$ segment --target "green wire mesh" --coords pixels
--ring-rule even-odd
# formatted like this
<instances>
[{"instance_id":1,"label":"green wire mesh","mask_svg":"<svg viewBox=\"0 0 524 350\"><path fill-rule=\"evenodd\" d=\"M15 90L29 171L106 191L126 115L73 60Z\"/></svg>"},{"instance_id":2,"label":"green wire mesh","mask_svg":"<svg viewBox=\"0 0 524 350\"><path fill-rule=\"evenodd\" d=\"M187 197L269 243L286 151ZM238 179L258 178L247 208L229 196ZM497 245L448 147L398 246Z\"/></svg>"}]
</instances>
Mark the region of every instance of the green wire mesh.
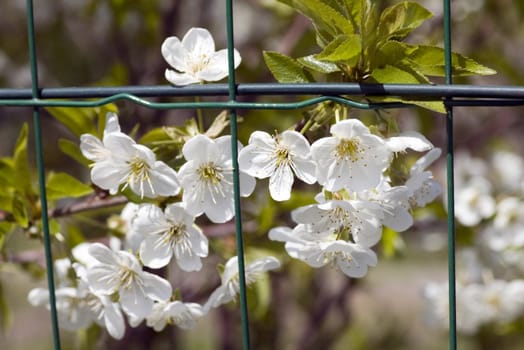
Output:
<instances>
[{"instance_id":1,"label":"green wire mesh","mask_svg":"<svg viewBox=\"0 0 524 350\"><path fill-rule=\"evenodd\" d=\"M61 349L56 306L52 256L48 220L47 205L39 108L46 106L81 107L96 107L117 101L126 100L153 109L228 109L230 114L232 155L234 171L235 223L240 287L240 307L242 327L242 345L245 350L250 349L249 327L247 306L239 179L237 153L237 109L251 109L276 110L299 109L328 101L332 101L361 109L407 108L411 105L399 103L366 103L356 102L340 96L342 95L367 96L405 96L443 100L447 110L446 119L447 149L448 253L449 303L449 348L453 350L457 349L456 328L455 262L454 184L453 164L454 158L453 135L453 106L505 106L524 105L524 89L517 87L490 87L459 85L452 85L451 66L451 17L450 0L443 0L444 16L444 33L446 76L445 85L374 85L364 86L356 84L236 84L234 65L233 7L232 0L226 0L226 19L229 68L229 84L215 84L177 88L161 86L153 87L71 88L39 89L35 42L35 32L33 16L33 0L27 0L27 24L32 85L31 89L0 89L0 106L29 106L33 108L37 166L42 210L42 219L47 275L50 298L50 312L53 336L54 350ZM238 95L318 95L299 102L274 103L240 102L236 100ZM143 98L160 96L227 96L228 100L224 102L152 102Z\"/></svg>"}]
</instances>

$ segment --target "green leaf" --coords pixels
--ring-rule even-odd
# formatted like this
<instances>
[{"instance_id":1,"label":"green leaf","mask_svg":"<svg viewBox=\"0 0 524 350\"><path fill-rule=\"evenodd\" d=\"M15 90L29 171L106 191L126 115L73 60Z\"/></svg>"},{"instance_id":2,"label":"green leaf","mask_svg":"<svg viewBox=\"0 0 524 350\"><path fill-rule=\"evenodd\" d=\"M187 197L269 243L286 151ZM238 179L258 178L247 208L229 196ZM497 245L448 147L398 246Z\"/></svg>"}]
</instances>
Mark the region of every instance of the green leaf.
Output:
<instances>
[{"instance_id":1,"label":"green leaf","mask_svg":"<svg viewBox=\"0 0 524 350\"><path fill-rule=\"evenodd\" d=\"M50 172L47 177L46 185L47 195L48 199L53 200L65 198L75 198L87 195L93 193L93 188L81 182L72 176L65 173L58 173Z\"/></svg>"},{"instance_id":2,"label":"green leaf","mask_svg":"<svg viewBox=\"0 0 524 350\"><path fill-rule=\"evenodd\" d=\"M429 83L429 81L422 75L409 67L399 67L390 65L386 65L386 66L379 68L374 69L371 74L371 77L378 83L386 84L389 83L410 84L414 84Z\"/></svg>"},{"instance_id":3,"label":"green leaf","mask_svg":"<svg viewBox=\"0 0 524 350\"><path fill-rule=\"evenodd\" d=\"M342 35L338 36L331 42L325 47L323 51L314 57L318 60L332 62L344 62L344 63L355 60L361 52L361 39L359 35L353 34L355 35Z\"/></svg>"},{"instance_id":4,"label":"green leaf","mask_svg":"<svg viewBox=\"0 0 524 350\"><path fill-rule=\"evenodd\" d=\"M29 226L29 218L28 211L26 205L21 197L17 195L15 195L12 202L12 214L15 220L21 227L26 228Z\"/></svg>"},{"instance_id":5,"label":"green leaf","mask_svg":"<svg viewBox=\"0 0 524 350\"><path fill-rule=\"evenodd\" d=\"M0 186L4 187L13 186L13 181L15 172L13 159L9 158L0 158Z\"/></svg>"},{"instance_id":6,"label":"green leaf","mask_svg":"<svg viewBox=\"0 0 524 350\"><path fill-rule=\"evenodd\" d=\"M426 75L433 76L445 76L445 49L433 46L427 46L421 45L419 46L414 46L412 51L408 57L410 62L417 70ZM469 58L456 53L452 53L452 74L455 76L480 75L489 75L496 74L496 71L484 66Z\"/></svg>"},{"instance_id":7,"label":"green leaf","mask_svg":"<svg viewBox=\"0 0 524 350\"><path fill-rule=\"evenodd\" d=\"M45 109L56 119L72 132L75 136L79 137L85 133L96 134L96 130L94 124L94 120L97 115L95 108L58 107L46 107Z\"/></svg>"},{"instance_id":8,"label":"green leaf","mask_svg":"<svg viewBox=\"0 0 524 350\"><path fill-rule=\"evenodd\" d=\"M319 60L315 58L315 54L299 58L296 60L305 67L311 70L324 74L328 74L340 71L337 65L333 63Z\"/></svg>"},{"instance_id":9,"label":"green leaf","mask_svg":"<svg viewBox=\"0 0 524 350\"><path fill-rule=\"evenodd\" d=\"M10 212L12 211L12 207L13 195L8 193L0 193L0 209L6 211Z\"/></svg>"},{"instance_id":10,"label":"green leaf","mask_svg":"<svg viewBox=\"0 0 524 350\"><path fill-rule=\"evenodd\" d=\"M387 8L383 11L380 17L378 33L379 33L379 40L384 41L393 39L396 40L402 40L412 31L420 26L425 21L433 16L428 10L419 4L414 2L402 2Z\"/></svg>"},{"instance_id":11,"label":"green leaf","mask_svg":"<svg viewBox=\"0 0 524 350\"><path fill-rule=\"evenodd\" d=\"M61 151L65 154L69 156L81 164L86 166L87 168L91 162L83 156L83 155L78 144L77 143L67 139L58 139L58 146Z\"/></svg>"},{"instance_id":12,"label":"green leaf","mask_svg":"<svg viewBox=\"0 0 524 350\"><path fill-rule=\"evenodd\" d=\"M19 135L15 146L13 160L14 169L13 180L13 186L17 189L23 192L28 194L33 193L32 185L31 180L31 176L28 159L27 145L28 131L28 126L26 122L22 128Z\"/></svg>"},{"instance_id":13,"label":"green leaf","mask_svg":"<svg viewBox=\"0 0 524 350\"><path fill-rule=\"evenodd\" d=\"M265 62L268 67L277 81L281 83L300 83L313 82L314 80L310 73L304 69L304 67L296 60L292 58L276 52L264 51L263 54Z\"/></svg>"},{"instance_id":14,"label":"green leaf","mask_svg":"<svg viewBox=\"0 0 524 350\"><path fill-rule=\"evenodd\" d=\"M278 0L286 4L287 4L311 19L313 22L317 30L324 31L334 37L339 34L352 34L355 32L351 21L339 10L341 9L327 3L330 1L320 0Z\"/></svg>"}]
</instances>

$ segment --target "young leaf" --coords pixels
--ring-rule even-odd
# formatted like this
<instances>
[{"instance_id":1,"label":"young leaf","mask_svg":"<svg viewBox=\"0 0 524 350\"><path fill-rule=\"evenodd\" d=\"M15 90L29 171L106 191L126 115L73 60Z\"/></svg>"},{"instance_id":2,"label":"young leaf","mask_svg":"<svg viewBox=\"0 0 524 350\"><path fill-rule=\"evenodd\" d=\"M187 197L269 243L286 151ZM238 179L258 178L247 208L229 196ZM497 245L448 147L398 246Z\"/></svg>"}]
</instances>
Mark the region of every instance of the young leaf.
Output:
<instances>
[{"instance_id":1,"label":"young leaf","mask_svg":"<svg viewBox=\"0 0 524 350\"><path fill-rule=\"evenodd\" d=\"M309 69L324 74L328 74L340 71L337 65L333 63L319 60L314 57L317 55L311 55L303 57L297 59L300 64Z\"/></svg>"},{"instance_id":2,"label":"young leaf","mask_svg":"<svg viewBox=\"0 0 524 350\"><path fill-rule=\"evenodd\" d=\"M300 83L313 82L314 80L310 73L304 69L304 68L297 60L279 53L275 52L264 51L263 54L265 62L268 67L277 81L281 83Z\"/></svg>"},{"instance_id":3,"label":"young leaf","mask_svg":"<svg viewBox=\"0 0 524 350\"><path fill-rule=\"evenodd\" d=\"M12 202L12 214L15 220L21 227L26 228L29 226L29 217L27 209L23 199L19 196L15 195Z\"/></svg>"},{"instance_id":4,"label":"young leaf","mask_svg":"<svg viewBox=\"0 0 524 350\"><path fill-rule=\"evenodd\" d=\"M421 25L426 20L432 17L433 14L419 4L414 2L402 2L385 9L380 16L379 33L380 39L381 41L394 40L402 40L412 31Z\"/></svg>"},{"instance_id":5,"label":"young leaf","mask_svg":"<svg viewBox=\"0 0 524 350\"><path fill-rule=\"evenodd\" d=\"M80 150L78 143L72 141L67 139L59 139L58 142L58 146L61 151L65 154L69 156L81 164L86 166L87 167L90 163L90 161L84 157Z\"/></svg>"},{"instance_id":6,"label":"young leaf","mask_svg":"<svg viewBox=\"0 0 524 350\"><path fill-rule=\"evenodd\" d=\"M397 66L386 65L383 67L374 69L371 74L371 77L378 83L385 84L389 83L408 84L413 84L430 83L424 76L409 67L403 67L401 68Z\"/></svg>"},{"instance_id":7,"label":"young leaf","mask_svg":"<svg viewBox=\"0 0 524 350\"><path fill-rule=\"evenodd\" d=\"M355 32L351 21L347 18L344 15L340 10L340 6L331 6L334 4L329 4L330 0L278 0L294 8L312 20L317 30L328 32L333 37L339 34L352 34Z\"/></svg>"},{"instance_id":8,"label":"young leaf","mask_svg":"<svg viewBox=\"0 0 524 350\"><path fill-rule=\"evenodd\" d=\"M89 186L81 182L72 176L65 173L58 173L50 172L47 177L46 185L47 195L48 199L53 200L65 198L75 198L87 195L92 193L93 189Z\"/></svg>"},{"instance_id":9,"label":"young leaf","mask_svg":"<svg viewBox=\"0 0 524 350\"><path fill-rule=\"evenodd\" d=\"M62 107L46 107L45 109L56 119L72 132L75 136L79 137L85 133L97 134L93 122L96 116L95 108L84 108Z\"/></svg>"},{"instance_id":10,"label":"young leaf","mask_svg":"<svg viewBox=\"0 0 524 350\"><path fill-rule=\"evenodd\" d=\"M443 48L431 46L418 45L408 57L410 62L417 70L426 75L433 76L445 76L445 65L444 58L445 53ZM480 75L489 75L496 74L496 71L484 66L469 58L456 53L452 53L452 74L455 76Z\"/></svg>"},{"instance_id":11,"label":"young leaf","mask_svg":"<svg viewBox=\"0 0 524 350\"><path fill-rule=\"evenodd\" d=\"M353 34L355 35L339 35L331 42L325 47L323 51L314 57L318 60L332 62L347 62L356 58L360 54L361 50L361 40L359 35Z\"/></svg>"},{"instance_id":12,"label":"young leaf","mask_svg":"<svg viewBox=\"0 0 524 350\"><path fill-rule=\"evenodd\" d=\"M25 123L22 128L19 135L15 146L13 159L14 171L13 182L13 186L17 189L25 193L33 193L32 185L31 180L31 175L29 167L28 158L27 144L28 132L28 125Z\"/></svg>"},{"instance_id":13,"label":"young leaf","mask_svg":"<svg viewBox=\"0 0 524 350\"><path fill-rule=\"evenodd\" d=\"M13 181L15 172L14 167L14 163L12 159L10 158L0 158L0 186L5 187L9 186L13 186Z\"/></svg>"}]
</instances>

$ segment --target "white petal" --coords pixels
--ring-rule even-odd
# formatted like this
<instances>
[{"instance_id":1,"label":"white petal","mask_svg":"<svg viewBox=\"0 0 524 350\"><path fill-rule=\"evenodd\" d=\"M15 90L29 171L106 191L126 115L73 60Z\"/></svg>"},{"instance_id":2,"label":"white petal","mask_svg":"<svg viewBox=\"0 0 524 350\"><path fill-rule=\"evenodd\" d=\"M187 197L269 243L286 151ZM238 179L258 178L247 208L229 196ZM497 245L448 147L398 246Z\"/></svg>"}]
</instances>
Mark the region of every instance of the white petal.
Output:
<instances>
[{"instance_id":1,"label":"white petal","mask_svg":"<svg viewBox=\"0 0 524 350\"><path fill-rule=\"evenodd\" d=\"M257 272L262 272L271 270L276 269L280 267L280 261L276 258L272 256L269 256L253 261L246 268L246 272L252 273Z\"/></svg>"},{"instance_id":2,"label":"white petal","mask_svg":"<svg viewBox=\"0 0 524 350\"><path fill-rule=\"evenodd\" d=\"M105 305L104 312L104 321L105 327L110 335L114 338L118 340L122 339L124 335L125 331L125 324L123 316L118 306L118 304L114 303L110 303L107 305Z\"/></svg>"},{"instance_id":3,"label":"white petal","mask_svg":"<svg viewBox=\"0 0 524 350\"><path fill-rule=\"evenodd\" d=\"M176 261L177 265L184 271L189 271L187 272L195 271L199 271L202 267L202 265L200 257L195 254L191 254L191 252L187 252L187 251L182 254L179 257Z\"/></svg>"},{"instance_id":4,"label":"white petal","mask_svg":"<svg viewBox=\"0 0 524 350\"><path fill-rule=\"evenodd\" d=\"M191 84L195 84L200 82L200 80L194 76L187 73L179 73L169 69L165 69L165 77L170 83L174 85L183 86Z\"/></svg>"},{"instance_id":5,"label":"white petal","mask_svg":"<svg viewBox=\"0 0 524 350\"><path fill-rule=\"evenodd\" d=\"M425 137L421 134L415 131L410 131L402 133L398 136L387 139L386 142L387 147L393 152L402 152L409 148L416 151L420 152L427 151L433 148L432 143Z\"/></svg>"},{"instance_id":6,"label":"white petal","mask_svg":"<svg viewBox=\"0 0 524 350\"><path fill-rule=\"evenodd\" d=\"M293 169L297 177L298 178L306 183L311 184L315 183L317 181L316 176L317 171L315 162L309 159L305 159L296 157L293 160L293 165L294 165Z\"/></svg>"},{"instance_id":7,"label":"white petal","mask_svg":"<svg viewBox=\"0 0 524 350\"><path fill-rule=\"evenodd\" d=\"M161 161L156 161L153 168L150 173L151 179L152 184L156 194L163 196L173 196L178 194L181 188L175 170L170 167Z\"/></svg>"},{"instance_id":8,"label":"white petal","mask_svg":"<svg viewBox=\"0 0 524 350\"><path fill-rule=\"evenodd\" d=\"M228 66L228 55L227 50L220 50L212 55L203 69L196 73L197 77L202 80L212 82L221 80L229 75ZM237 56L240 57L238 54L237 52Z\"/></svg>"},{"instance_id":9,"label":"white petal","mask_svg":"<svg viewBox=\"0 0 524 350\"><path fill-rule=\"evenodd\" d=\"M186 49L190 53L197 56L206 55L210 55L215 52L215 46L213 38L207 29L203 28L193 27L185 34L182 40L182 44Z\"/></svg>"},{"instance_id":10,"label":"white petal","mask_svg":"<svg viewBox=\"0 0 524 350\"><path fill-rule=\"evenodd\" d=\"M156 269L163 267L168 265L171 259L173 252L169 243L165 244L158 244L157 241L161 241L163 238L159 235L155 235L155 237L149 237L145 238L142 242L140 246L140 257L144 265L151 268Z\"/></svg>"},{"instance_id":11,"label":"white petal","mask_svg":"<svg viewBox=\"0 0 524 350\"><path fill-rule=\"evenodd\" d=\"M269 188L270 194L273 199L277 201L284 201L290 199L291 189L294 181L294 177L290 167L286 165L282 165L277 167L275 173L271 177L269 183Z\"/></svg>"},{"instance_id":12,"label":"white petal","mask_svg":"<svg viewBox=\"0 0 524 350\"><path fill-rule=\"evenodd\" d=\"M161 51L162 55L168 64L180 72L186 72L188 59L189 54L187 50L182 44L178 38L173 36L165 39L161 46Z\"/></svg>"},{"instance_id":13,"label":"white petal","mask_svg":"<svg viewBox=\"0 0 524 350\"><path fill-rule=\"evenodd\" d=\"M112 251L106 246L100 243L93 243L89 245L88 249L88 253L94 258L100 262L104 264L111 265L117 265L117 261L116 261L114 252Z\"/></svg>"},{"instance_id":14,"label":"white petal","mask_svg":"<svg viewBox=\"0 0 524 350\"><path fill-rule=\"evenodd\" d=\"M147 298L142 289L137 283L133 283L127 288L123 288L119 290L120 297L119 301L125 313L139 319L146 317L151 311L153 306L153 302L151 299Z\"/></svg>"},{"instance_id":15,"label":"white petal","mask_svg":"<svg viewBox=\"0 0 524 350\"><path fill-rule=\"evenodd\" d=\"M158 276L148 272L144 272L141 276L145 286L145 291L148 296L154 300L159 301L166 301L170 299L172 295L172 288L170 283L166 280Z\"/></svg>"},{"instance_id":16,"label":"white petal","mask_svg":"<svg viewBox=\"0 0 524 350\"><path fill-rule=\"evenodd\" d=\"M111 155L110 151L106 149L100 140L96 137L90 134L83 134L80 138L80 149L83 155L88 159L97 162L107 160L109 159Z\"/></svg>"},{"instance_id":17,"label":"white petal","mask_svg":"<svg viewBox=\"0 0 524 350\"><path fill-rule=\"evenodd\" d=\"M369 129L358 119L347 119L332 125L330 129L331 134L336 136L340 138L352 138L359 135L366 134L370 133Z\"/></svg>"},{"instance_id":18,"label":"white petal","mask_svg":"<svg viewBox=\"0 0 524 350\"><path fill-rule=\"evenodd\" d=\"M87 271L87 280L90 287L95 293L99 293L105 295L112 295L117 289L119 281L120 282L116 276L117 272L114 268L112 268L108 265L98 265L91 268Z\"/></svg>"},{"instance_id":19,"label":"white petal","mask_svg":"<svg viewBox=\"0 0 524 350\"><path fill-rule=\"evenodd\" d=\"M117 132L121 132L121 130L117 114L116 114L112 112L108 112L106 115L106 123L104 131L104 136L107 134Z\"/></svg>"}]
</instances>

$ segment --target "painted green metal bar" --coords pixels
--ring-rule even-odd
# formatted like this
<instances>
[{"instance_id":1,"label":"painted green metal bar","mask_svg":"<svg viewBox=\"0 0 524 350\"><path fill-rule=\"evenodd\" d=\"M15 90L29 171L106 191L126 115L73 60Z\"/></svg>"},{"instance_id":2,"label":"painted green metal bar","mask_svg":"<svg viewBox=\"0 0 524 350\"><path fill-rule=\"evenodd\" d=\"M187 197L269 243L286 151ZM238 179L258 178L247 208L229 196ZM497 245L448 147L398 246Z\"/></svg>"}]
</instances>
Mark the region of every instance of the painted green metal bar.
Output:
<instances>
[{"instance_id":1,"label":"painted green metal bar","mask_svg":"<svg viewBox=\"0 0 524 350\"><path fill-rule=\"evenodd\" d=\"M412 98L430 98L441 99L446 97L461 98L517 99L524 100L524 86L508 86L492 85L488 86L468 85L422 84L371 84L337 83L246 83L236 85L236 96L254 96L313 95L317 96L322 95L336 96L341 95L364 96L408 96ZM80 87L40 88L38 96L42 99L76 99L103 98L124 93L140 97L182 97L229 96L229 84L215 83L213 84L196 84L184 86L159 85L147 86ZM22 88L0 88L0 99L32 99L32 89Z\"/></svg>"},{"instance_id":2,"label":"painted green metal bar","mask_svg":"<svg viewBox=\"0 0 524 350\"><path fill-rule=\"evenodd\" d=\"M44 242L49 299L54 349L60 350L60 334L58 324L54 278L54 273L48 217L47 198L45 184L45 174L43 160L43 146L41 128L41 120L38 106L34 106L33 111L33 122L35 138L37 168L39 184L41 208L42 215L41 220ZM38 99L38 75L34 25L33 4L32 0L27 0L26 4L27 8L28 39L32 82L32 94L34 100Z\"/></svg>"},{"instance_id":3,"label":"painted green metal bar","mask_svg":"<svg viewBox=\"0 0 524 350\"><path fill-rule=\"evenodd\" d=\"M31 99L0 100L0 105L9 106L44 107L48 106L57 107L97 107L118 101L127 100L142 106L154 109L194 109L198 108L207 109L228 109L232 110L241 109L260 109L287 110L305 108L320 103L328 101L332 101L360 109L375 109L398 108L410 107L410 104L398 103L363 103L354 101L338 96L321 96L297 102L280 103L266 102L241 102L235 101L213 102L152 102L126 93L122 93L112 96L96 100L53 100Z\"/></svg>"},{"instance_id":4,"label":"painted green metal bar","mask_svg":"<svg viewBox=\"0 0 524 350\"><path fill-rule=\"evenodd\" d=\"M449 305L449 346L450 350L457 350L456 319L456 303L455 248L455 235L454 184L454 146L453 123L453 105L447 105L446 109L447 153L446 157L447 161L447 199L448 215L447 219L448 225L448 279L449 293L448 297ZM443 8L444 24L445 64L446 80L446 85L452 85L452 65L451 36L451 13L450 0L444 0ZM447 100L451 99L448 96Z\"/></svg>"},{"instance_id":5,"label":"painted green metal bar","mask_svg":"<svg viewBox=\"0 0 524 350\"><path fill-rule=\"evenodd\" d=\"M243 350L250 350L250 338L246 286L245 265L243 235L241 211L240 184L238 158L238 147L237 116L236 110L234 107L230 109L230 122L231 144L233 173L234 189L235 225L236 239L239 282L239 297L241 317L242 338ZM226 0L226 18L227 36L228 66L229 76L228 80L229 96L230 103L235 103L236 99L236 85L235 72L234 49L233 9L232 0Z\"/></svg>"}]
</instances>

